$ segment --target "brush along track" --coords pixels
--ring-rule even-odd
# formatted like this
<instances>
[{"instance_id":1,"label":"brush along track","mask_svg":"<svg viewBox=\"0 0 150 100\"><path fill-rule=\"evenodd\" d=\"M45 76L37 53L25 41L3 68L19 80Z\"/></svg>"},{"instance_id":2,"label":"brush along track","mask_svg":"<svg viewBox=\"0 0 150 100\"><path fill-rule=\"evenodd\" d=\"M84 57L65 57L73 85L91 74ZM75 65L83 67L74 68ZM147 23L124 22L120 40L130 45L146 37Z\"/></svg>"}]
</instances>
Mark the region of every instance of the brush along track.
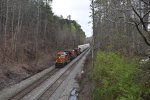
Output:
<instances>
[{"instance_id":1,"label":"brush along track","mask_svg":"<svg viewBox=\"0 0 150 100\"><path fill-rule=\"evenodd\" d=\"M73 61L62 69L58 70L60 69L55 69L48 73L38 80L31 85L26 88L8 100L38 100L36 99L41 100L45 100L49 98L49 96L51 96L63 81L64 79L65 81L66 76L68 76L73 69L73 67L78 61L88 50L87 50L80 55ZM46 83L46 80L48 84L49 82L49 85L44 85L44 84ZM43 89L39 89L41 88L42 88L42 87L44 88ZM37 95L36 93L37 91ZM56 75L57 74L59 75ZM43 85L43 86L42 85L43 83Z\"/></svg>"}]
</instances>

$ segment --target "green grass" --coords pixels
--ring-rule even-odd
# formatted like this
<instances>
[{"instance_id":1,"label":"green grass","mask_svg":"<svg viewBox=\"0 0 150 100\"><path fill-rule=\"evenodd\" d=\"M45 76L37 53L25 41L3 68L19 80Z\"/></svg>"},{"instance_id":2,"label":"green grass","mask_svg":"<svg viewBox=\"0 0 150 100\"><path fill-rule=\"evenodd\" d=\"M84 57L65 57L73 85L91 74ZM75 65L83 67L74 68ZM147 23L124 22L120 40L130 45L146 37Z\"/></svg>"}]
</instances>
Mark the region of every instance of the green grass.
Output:
<instances>
[{"instance_id":1,"label":"green grass","mask_svg":"<svg viewBox=\"0 0 150 100\"><path fill-rule=\"evenodd\" d=\"M130 59L131 60L128 60L124 57L119 54L111 52L98 52L96 58L95 64L93 69L92 70L92 78L94 82L95 88L92 95L93 100L141 100L140 96L141 94L140 87L136 79L137 74L139 71L138 63L134 60Z\"/></svg>"}]
</instances>

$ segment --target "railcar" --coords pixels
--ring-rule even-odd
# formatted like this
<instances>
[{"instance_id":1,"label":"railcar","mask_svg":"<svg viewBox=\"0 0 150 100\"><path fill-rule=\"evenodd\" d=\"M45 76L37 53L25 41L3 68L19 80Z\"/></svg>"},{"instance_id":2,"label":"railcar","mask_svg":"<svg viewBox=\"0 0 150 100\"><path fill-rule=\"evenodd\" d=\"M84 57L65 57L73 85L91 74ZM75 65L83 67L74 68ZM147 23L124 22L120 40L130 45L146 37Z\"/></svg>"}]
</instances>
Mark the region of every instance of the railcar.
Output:
<instances>
[{"instance_id":1,"label":"railcar","mask_svg":"<svg viewBox=\"0 0 150 100\"><path fill-rule=\"evenodd\" d=\"M77 56L81 54L80 49L81 48L77 48L73 49L75 50Z\"/></svg>"},{"instance_id":2,"label":"railcar","mask_svg":"<svg viewBox=\"0 0 150 100\"><path fill-rule=\"evenodd\" d=\"M88 44L78 45L78 48L80 48L80 52L82 52L91 46L90 45L88 42Z\"/></svg>"},{"instance_id":3,"label":"railcar","mask_svg":"<svg viewBox=\"0 0 150 100\"><path fill-rule=\"evenodd\" d=\"M75 59L77 56L76 52L74 51L76 50L71 50L71 60Z\"/></svg>"}]
</instances>

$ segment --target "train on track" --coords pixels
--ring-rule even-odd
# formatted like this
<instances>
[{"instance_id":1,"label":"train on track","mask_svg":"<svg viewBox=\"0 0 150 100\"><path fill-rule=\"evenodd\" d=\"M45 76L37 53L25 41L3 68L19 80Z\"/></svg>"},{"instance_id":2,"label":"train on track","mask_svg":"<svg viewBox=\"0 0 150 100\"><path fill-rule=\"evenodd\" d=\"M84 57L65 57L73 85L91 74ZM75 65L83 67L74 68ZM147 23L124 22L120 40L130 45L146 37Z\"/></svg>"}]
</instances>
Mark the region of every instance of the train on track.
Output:
<instances>
[{"instance_id":1,"label":"train on track","mask_svg":"<svg viewBox=\"0 0 150 100\"><path fill-rule=\"evenodd\" d=\"M68 50L62 51L57 52L55 62L55 66L56 68L65 66L66 65L74 59L88 48L90 47L90 44L85 44L81 45L77 45L79 46L77 48Z\"/></svg>"}]
</instances>

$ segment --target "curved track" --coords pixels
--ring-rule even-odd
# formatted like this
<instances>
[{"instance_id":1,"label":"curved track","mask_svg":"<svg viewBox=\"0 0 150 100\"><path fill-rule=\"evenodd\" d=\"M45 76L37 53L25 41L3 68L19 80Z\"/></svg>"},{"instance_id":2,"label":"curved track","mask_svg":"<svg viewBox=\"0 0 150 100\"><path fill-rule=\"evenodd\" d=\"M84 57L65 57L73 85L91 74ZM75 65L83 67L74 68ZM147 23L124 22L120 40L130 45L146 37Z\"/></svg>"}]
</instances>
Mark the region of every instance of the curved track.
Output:
<instances>
[{"instance_id":1,"label":"curved track","mask_svg":"<svg viewBox=\"0 0 150 100\"><path fill-rule=\"evenodd\" d=\"M68 65L61 69L56 68L54 69L50 72L46 74L38 80L36 81L32 84L21 91L9 99L10 100L48 100L51 95L55 92L60 85L71 72L78 61L85 55L88 50L85 51L70 63ZM45 84L43 83L47 81L50 81L47 83L52 83L50 84L46 87L45 85L46 88L42 90L43 89L35 89L38 88L42 87L42 84ZM42 91L37 95L32 96L33 94L34 93L39 91ZM52 77L57 76L57 78L55 79Z\"/></svg>"}]
</instances>

